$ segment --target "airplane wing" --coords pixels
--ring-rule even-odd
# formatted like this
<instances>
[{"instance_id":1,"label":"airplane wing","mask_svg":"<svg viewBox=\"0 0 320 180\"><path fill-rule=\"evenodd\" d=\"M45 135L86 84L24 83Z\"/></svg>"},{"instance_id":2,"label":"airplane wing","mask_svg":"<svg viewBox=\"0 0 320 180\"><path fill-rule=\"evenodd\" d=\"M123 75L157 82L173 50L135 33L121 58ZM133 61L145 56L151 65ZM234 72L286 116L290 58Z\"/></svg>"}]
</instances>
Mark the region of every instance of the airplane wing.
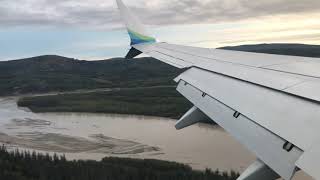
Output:
<instances>
[{"instance_id":1,"label":"airplane wing","mask_svg":"<svg viewBox=\"0 0 320 180\"><path fill-rule=\"evenodd\" d=\"M117 0L118 7L125 22L131 39L131 49L126 57L131 58L143 53L178 68L186 68L184 72L175 79L178 84L177 89L180 93L193 103L194 107L187 112L177 123L176 128L180 129L201 121L205 118L209 118L217 123L257 156L257 161L250 166L239 178L239 180L262 179L269 180L281 177L287 180L291 179L297 171L301 169L316 179L320 179L320 173L318 166L320 159L320 119L320 62L320 58L313 58L253 53L236 51L191 47L158 42L157 40L148 34L143 26L139 21L124 4L121 0Z\"/></svg>"}]
</instances>

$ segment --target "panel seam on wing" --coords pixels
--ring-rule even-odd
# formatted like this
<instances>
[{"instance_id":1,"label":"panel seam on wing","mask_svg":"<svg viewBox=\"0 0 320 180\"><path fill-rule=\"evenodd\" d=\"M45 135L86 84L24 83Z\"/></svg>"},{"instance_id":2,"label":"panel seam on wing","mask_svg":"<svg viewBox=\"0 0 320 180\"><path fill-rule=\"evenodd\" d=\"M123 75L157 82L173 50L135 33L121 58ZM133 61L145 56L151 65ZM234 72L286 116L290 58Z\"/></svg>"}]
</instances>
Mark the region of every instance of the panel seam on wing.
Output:
<instances>
[{"instance_id":1,"label":"panel seam on wing","mask_svg":"<svg viewBox=\"0 0 320 180\"><path fill-rule=\"evenodd\" d=\"M270 64L271 65L258 66L258 68L263 68L261 69L273 66L282 65L295 63L300 61L295 61L291 62L287 61L289 62L280 63Z\"/></svg>"},{"instance_id":2,"label":"panel seam on wing","mask_svg":"<svg viewBox=\"0 0 320 180\"><path fill-rule=\"evenodd\" d=\"M247 67L256 68L257 68L256 66L252 66L244 64L231 62L221 60L213 58L206 57L193 54L188 53L183 51L175 50L173 51L176 52L183 54L192 56L205 59L211 60L219 62L222 62L227 64L231 64L243 66ZM171 49L157 46L158 48L167 50L172 51L174 50Z\"/></svg>"},{"instance_id":3,"label":"panel seam on wing","mask_svg":"<svg viewBox=\"0 0 320 180\"><path fill-rule=\"evenodd\" d=\"M279 70L268 68L259 68L261 69L273 71L285 73L289 74L302 76L305 77L313 78L319 80L320 77L314 76L304 74L289 72L290 71Z\"/></svg>"},{"instance_id":4,"label":"panel seam on wing","mask_svg":"<svg viewBox=\"0 0 320 180\"><path fill-rule=\"evenodd\" d=\"M284 91L294 87L301 84L308 82L311 82L307 80L303 80L305 81L302 81L287 87L281 90L283 90Z\"/></svg>"}]
</instances>

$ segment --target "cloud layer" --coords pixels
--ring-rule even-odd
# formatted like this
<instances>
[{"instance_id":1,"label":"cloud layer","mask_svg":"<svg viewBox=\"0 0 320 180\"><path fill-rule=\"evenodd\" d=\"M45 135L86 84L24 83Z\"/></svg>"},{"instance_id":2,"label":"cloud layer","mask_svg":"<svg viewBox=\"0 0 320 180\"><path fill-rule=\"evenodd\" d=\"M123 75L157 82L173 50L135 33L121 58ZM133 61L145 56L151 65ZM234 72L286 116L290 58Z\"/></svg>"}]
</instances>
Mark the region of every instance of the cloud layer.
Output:
<instances>
[{"instance_id":1,"label":"cloud layer","mask_svg":"<svg viewBox=\"0 0 320 180\"><path fill-rule=\"evenodd\" d=\"M264 16L270 16L305 13L320 12L320 0L224 0L124 0L126 4L129 4L148 24L157 25L188 24L227 22L249 19L253 19ZM43 26L64 27L69 26L82 28L103 29L113 29L121 26L120 18L116 8L114 0L21 0L0 0L0 27L32 26Z\"/></svg>"}]
</instances>

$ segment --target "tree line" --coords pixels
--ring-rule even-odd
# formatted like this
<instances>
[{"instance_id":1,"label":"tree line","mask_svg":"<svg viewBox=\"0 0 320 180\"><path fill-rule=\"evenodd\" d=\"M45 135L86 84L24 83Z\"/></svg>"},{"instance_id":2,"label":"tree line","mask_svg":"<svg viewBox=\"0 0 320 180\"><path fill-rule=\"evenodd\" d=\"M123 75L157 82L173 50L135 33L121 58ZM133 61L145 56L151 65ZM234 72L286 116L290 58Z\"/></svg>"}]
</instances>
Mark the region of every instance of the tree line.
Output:
<instances>
[{"instance_id":1,"label":"tree line","mask_svg":"<svg viewBox=\"0 0 320 180\"><path fill-rule=\"evenodd\" d=\"M0 149L0 179L7 180L210 180L234 180L240 175L233 171L229 173L223 172L222 174L219 170L213 171L207 169L204 171L199 171L193 170L190 166L174 162L170 162L157 160L146 160L123 158L106 157L100 161L86 160L74 160L70 161L66 159L64 155L60 156L56 154L52 155L27 151L11 150L9 151L4 145Z\"/></svg>"}]
</instances>

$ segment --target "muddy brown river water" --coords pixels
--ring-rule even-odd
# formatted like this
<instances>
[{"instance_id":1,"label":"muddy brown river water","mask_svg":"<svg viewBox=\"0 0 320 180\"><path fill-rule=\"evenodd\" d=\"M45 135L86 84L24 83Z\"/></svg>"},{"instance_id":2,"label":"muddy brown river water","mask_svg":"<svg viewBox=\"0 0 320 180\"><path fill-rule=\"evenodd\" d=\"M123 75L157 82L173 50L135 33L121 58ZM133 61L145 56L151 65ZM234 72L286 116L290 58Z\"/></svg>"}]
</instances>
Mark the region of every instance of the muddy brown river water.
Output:
<instances>
[{"instance_id":1,"label":"muddy brown river water","mask_svg":"<svg viewBox=\"0 0 320 180\"><path fill-rule=\"evenodd\" d=\"M241 172L251 163L255 160L255 156L247 150L219 127L205 124L200 124L178 131L174 128L175 120L156 117L150 117L130 115L117 115L85 113L44 113L36 114L24 109L18 108L16 104L17 97L11 97L7 98L0 98L0 143L6 144L11 149L18 148L52 153L55 152L65 154L68 159L90 159L99 160L106 156L128 157L135 158L148 158L175 161L187 164L198 169L210 168L214 170L217 169L228 171L232 169ZM311 178L302 173L298 173L294 180L307 180Z\"/></svg>"}]
</instances>

